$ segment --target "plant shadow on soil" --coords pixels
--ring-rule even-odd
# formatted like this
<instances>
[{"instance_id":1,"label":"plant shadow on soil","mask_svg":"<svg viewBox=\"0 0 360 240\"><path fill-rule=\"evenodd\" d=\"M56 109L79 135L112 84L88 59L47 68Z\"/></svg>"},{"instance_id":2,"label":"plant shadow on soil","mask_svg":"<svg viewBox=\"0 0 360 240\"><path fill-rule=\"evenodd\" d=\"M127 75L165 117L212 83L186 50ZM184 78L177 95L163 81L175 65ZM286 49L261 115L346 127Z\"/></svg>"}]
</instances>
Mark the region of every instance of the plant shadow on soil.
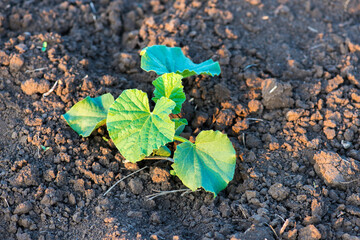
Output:
<instances>
[{"instance_id":1,"label":"plant shadow on soil","mask_svg":"<svg viewBox=\"0 0 360 240\"><path fill-rule=\"evenodd\" d=\"M359 133L360 77L358 67L360 54L359 28L360 5L355 1L218 0L206 1L140 1L112 0L93 1L95 12L88 1L26 1L0 0L0 138L0 239L230 239L356 239L360 234L360 207L359 172L360 150ZM138 88L152 94L155 75L141 71L139 51L143 48L155 44L180 47L196 63L210 58L220 62L222 73L219 77L198 76L183 79L187 100L180 115L191 123L185 129L184 136L194 136L202 130L211 129L219 130L229 135L238 155L236 172L233 181L214 200L212 195L203 191L185 194L173 193L149 200L145 197L157 190L165 191L185 188L180 181L169 174L170 164L156 161L127 164L113 145L103 139L107 134L105 128L100 128L87 138L82 138L69 128L61 116L77 102L87 96L95 97L109 91L116 98L124 89ZM145 166L147 168L123 181L103 198L103 193L119 179ZM42 96L56 84L54 91L47 96ZM45 40L48 48L41 51ZM49 147L45 152L40 146Z\"/></svg>"}]
</instances>

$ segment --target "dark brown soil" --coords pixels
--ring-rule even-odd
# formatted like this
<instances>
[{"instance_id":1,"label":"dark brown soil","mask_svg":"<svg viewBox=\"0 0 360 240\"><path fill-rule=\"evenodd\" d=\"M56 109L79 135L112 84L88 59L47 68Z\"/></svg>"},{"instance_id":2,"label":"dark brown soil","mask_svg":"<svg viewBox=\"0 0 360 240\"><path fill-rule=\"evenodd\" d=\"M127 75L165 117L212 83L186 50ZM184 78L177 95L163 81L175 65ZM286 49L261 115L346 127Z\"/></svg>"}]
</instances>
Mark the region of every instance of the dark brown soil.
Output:
<instances>
[{"instance_id":1,"label":"dark brown soil","mask_svg":"<svg viewBox=\"0 0 360 240\"><path fill-rule=\"evenodd\" d=\"M90 1L60 0L1 0L0 5L0 239L248 239L294 239L304 240L327 239L359 240L360 232L360 69L360 3L355 0L245 0L174 1L164 0L107 0L93 1L96 12L92 10ZM101 128L87 138L81 138L69 127L61 116L78 101L89 95L93 97L110 91L116 98L126 88L139 88L151 94L153 90L151 82L156 76L141 70L139 53L142 48L156 44L179 46L195 63L211 58L220 62L222 73L219 77L198 76L185 79L184 83L187 99L182 114L190 123L183 136L196 136L201 130L218 129L229 135L237 151L238 159L234 180L214 200L212 195L203 191L184 194L174 192L148 201L147 196L157 191L185 189L179 179L170 175L170 164L159 161L144 161L137 164L127 164L114 146L102 139L108 137L105 128ZM147 167L119 184L104 198L103 193L119 179L143 167ZM41 50L44 40L48 43L46 51ZM54 91L44 95L56 84Z\"/></svg>"}]
</instances>

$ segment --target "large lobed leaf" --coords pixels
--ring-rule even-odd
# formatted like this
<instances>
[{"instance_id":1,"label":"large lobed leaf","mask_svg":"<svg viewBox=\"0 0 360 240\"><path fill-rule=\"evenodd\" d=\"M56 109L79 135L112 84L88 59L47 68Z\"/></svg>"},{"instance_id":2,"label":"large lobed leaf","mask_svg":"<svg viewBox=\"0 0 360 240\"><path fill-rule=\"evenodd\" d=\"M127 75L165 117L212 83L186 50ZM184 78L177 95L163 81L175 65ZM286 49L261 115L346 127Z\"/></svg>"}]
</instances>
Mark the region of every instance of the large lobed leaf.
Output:
<instances>
[{"instance_id":1,"label":"large lobed leaf","mask_svg":"<svg viewBox=\"0 0 360 240\"><path fill-rule=\"evenodd\" d=\"M114 97L109 93L108 93L101 96L94 98L89 97L89 96L75 104L68 112L62 115L72 129L80 135L84 137L88 137L94 130L101 126L105 124L108 110L110 106L114 101Z\"/></svg>"},{"instance_id":2,"label":"large lobed leaf","mask_svg":"<svg viewBox=\"0 0 360 240\"><path fill-rule=\"evenodd\" d=\"M177 114L181 112L181 107L184 102L187 99L183 90L182 79L182 75L177 74L173 73L166 73L157 78L153 83L155 87L154 93L154 97L151 99L156 102L162 97L166 97L172 100L176 103L176 107L174 108L172 112L173 114Z\"/></svg>"},{"instance_id":3,"label":"large lobed leaf","mask_svg":"<svg viewBox=\"0 0 360 240\"><path fill-rule=\"evenodd\" d=\"M204 62L197 64L193 62L183 54L181 48L177 47L169 47L161 45L154 45L143 49L140 54L141 56L141 68L146 71L153 71L160 75L167 73L177 73L181 75L185 78L194 75L206 74L212 76L221 74L221 70L218 62L214 62L214 61L210 59Z\"/></svg>"},{"instance_id":4,"label":"large lobed leaf","mask_svg":"<svg viewBox=\"0 0 360 240\"><path fill-rule=\"evenodd\" d=\"M226 135L218 131L213 131L202 131L197 137L195 143L185 142L178 145L174 155L174 163L172 166L176 174L185 185L194 191L198 188L202 187L207 191L212 192L216 196L218 192L224 189L232 179L234 175L236 160L236 153L230 141Z\"/></svg>"},{"instance_id":5,"label":"large lobed leaf","mask_svg":"<svg viewBox=\"0 0 360 240\"><path fill-rule=\"evenodd\" d=\"M141 160L152 153L154 149L158 149L169 142L173 141L175 130L175 123L170 120L169 115L176 105L173 101L164 97L158 100L152 113L150 112L149 101L146 93L136 89L124 90L121 95L116 99L114 103L109 109L107 120L107 127L110 136L122 155L128 160L132 162L136 162Z\"/></svg>"}]
</instances>

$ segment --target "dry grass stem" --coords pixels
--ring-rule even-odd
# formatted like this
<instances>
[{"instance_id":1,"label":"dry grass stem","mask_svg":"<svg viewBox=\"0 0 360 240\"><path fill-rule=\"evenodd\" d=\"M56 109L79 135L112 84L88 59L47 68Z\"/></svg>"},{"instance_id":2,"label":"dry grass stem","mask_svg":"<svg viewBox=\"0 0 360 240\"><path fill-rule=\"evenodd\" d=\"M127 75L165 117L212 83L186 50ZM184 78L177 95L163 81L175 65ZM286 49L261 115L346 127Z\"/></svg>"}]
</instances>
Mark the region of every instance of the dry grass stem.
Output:
<instances>
[{"instance_id":1,"label":"dry grass stem","mask_svg":"<svg viewBox=\"0 0 360 240\"><path fill-rule=\"evenodd\" d=\"M105 196L118 184L122 181L131 176L147 168L147 166L144 167L124 177L119 180L106 191L103 195L104 196Z\"/></svg>"}]
</instances>

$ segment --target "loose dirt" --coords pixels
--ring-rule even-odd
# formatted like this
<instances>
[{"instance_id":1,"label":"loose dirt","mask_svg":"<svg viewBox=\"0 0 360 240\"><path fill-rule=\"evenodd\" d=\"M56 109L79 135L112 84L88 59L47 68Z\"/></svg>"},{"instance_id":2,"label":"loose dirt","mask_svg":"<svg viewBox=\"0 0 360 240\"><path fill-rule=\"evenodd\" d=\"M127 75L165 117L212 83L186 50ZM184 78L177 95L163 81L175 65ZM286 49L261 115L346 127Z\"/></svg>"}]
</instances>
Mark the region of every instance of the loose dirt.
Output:
<instances>
[{"instance_id":1,"label":"loose dirt","mask_svg":"<svg viewBox=\"0 0 360 240\"><path fill-rule=\"evenodd\" d=\"M0 239L266 239L329 239L358 240L360 235L360 110L360 73L359 69L360 45L360 5L358 1L266 0L212 0L206 1L170 0L132 1L122 0L78 1L73 0L31 1L1 0L0 8ZM78 101L88 96L94 97L109 92L116 98L126 88L138 88L152 94L155 75L141 70L139 53L143 47L156 44L179 46L195 63L211 58L220 62L222 73L219 77L197 76L182 80L188 97L181 114L190 122L184 133L184 137L195 137L201 130L216 129L228 134L237 152L237 166L233 181L214 199L212 195L203 191L170 193L148 201L147 196L157 192L185 189L180 180L169 174L171 164L161 161L145 161L134 164L124 163L124 159L109 140L105 127L100 128L87 138L81 138L69 127L61 116ZM148 167L118 184L108 195L102 196L116 181L143 167Z\"/></svg>"}]
</instances>

